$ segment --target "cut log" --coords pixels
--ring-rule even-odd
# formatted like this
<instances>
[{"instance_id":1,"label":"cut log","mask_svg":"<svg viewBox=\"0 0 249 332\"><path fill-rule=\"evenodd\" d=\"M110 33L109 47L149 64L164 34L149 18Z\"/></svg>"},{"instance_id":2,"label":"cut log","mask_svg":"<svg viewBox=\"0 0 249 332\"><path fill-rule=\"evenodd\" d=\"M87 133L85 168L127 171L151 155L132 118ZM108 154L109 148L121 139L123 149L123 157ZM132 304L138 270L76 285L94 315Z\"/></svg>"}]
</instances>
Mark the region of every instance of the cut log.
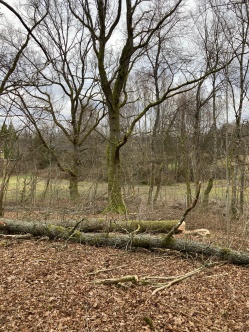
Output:
<instances>
[{"instance_id":1,"label":"cut log","mask_svg":"<svg viewBox=\"0 0 249 332\"><path fill-rule=\"evenodd\" d=\"M161 234L156 235L142 234L130 234L108 233L83 233L79 231L74 231L72 229L50 224L44 224L40 222L31 222L8 220L4 220L5 226L0 226L0 230L4 229L10 232L17 233L29 233L38 236L47 236L50 238L62 238L66 240L70 239L70 240L84 244L100 246L110 246L118 248L128 248L126 247L135 248L140 247L149 249L154 248L166 248L185 252L201 254L209 256L215 256L223 260L236 264L249 264L249 254L247 253L241 252L202 243L186 241L181 239L167 238L167 235Z\"/></svg>"},{"instance_id":2,"label":"cut log","mask_svg":"<svg viewBox=\"0 0 249 332\"><path fill-rule=\"evenodd\" d=\"M78 230L82 232L112 232L131 233L135 231L137 233L142 233L146 232L153 233L167 233L179 222L176 220L159 220L152 221L128 220L112 221L104 219L98 218L100 219L83 219L80 221L48 221L44 223L47 225L54 224L52 225L62 226L66 228L73 228ZM2 223L0 223L0 229L6 229L8 228L10 232L12 223L14 228L20 227L20 231L23 226L28 221L2 219ZM180 233L185 231L185 221L176 232ZM35 227L37 232L39 232L39 224L37 221ZM7 228L1 227L7 225Z\"/></svg>"}]
</instances>

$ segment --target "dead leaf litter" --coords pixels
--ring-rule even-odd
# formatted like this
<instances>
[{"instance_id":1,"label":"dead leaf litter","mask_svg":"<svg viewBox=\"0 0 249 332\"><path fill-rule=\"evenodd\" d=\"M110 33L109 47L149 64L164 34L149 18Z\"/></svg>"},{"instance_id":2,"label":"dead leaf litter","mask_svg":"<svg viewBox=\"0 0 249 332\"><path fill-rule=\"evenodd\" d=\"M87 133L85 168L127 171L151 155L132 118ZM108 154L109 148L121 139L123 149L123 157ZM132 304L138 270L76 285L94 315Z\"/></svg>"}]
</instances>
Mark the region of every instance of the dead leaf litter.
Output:
<instances>
[{"instance_id":1,"label":"dead leaf litter","mask_svg":"<svg viewBox=\"0 0 249 332\"><path fill-rule=\"evenodd\" d=\"M153 277L162 277L181 276L202 266L202 261L182 257L179 253L175 254L169 251L161 252L136 252L126 251L110 248L97 248L79 244L58 242L27 240L10 240L0 240L0 331L7 332L33 332L57 332L62 331L73 332L118 331L122 332L165 331L187 332L198 331L202 332L211 331L249 331L249 295L248 268L225 264L208 267L195 274L153 294L154 289L150 283L131 282L127 281L123 283L103 284L94 281L104 279L121 279L126 276L137 276L138 280Z\"/></svg>"}]
</instances>

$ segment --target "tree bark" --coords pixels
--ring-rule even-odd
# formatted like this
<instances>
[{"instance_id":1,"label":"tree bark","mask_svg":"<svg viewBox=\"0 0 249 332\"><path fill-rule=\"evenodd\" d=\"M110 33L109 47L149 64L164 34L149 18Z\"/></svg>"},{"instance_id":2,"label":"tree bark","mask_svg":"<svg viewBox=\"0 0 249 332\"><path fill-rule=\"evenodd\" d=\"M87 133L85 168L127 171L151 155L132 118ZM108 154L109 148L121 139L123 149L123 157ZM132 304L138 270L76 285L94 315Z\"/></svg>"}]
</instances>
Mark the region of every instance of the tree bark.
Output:
<instances>
[{"instance_id":1,"label":"tree bark","mask_svg":"<svg viewBox=\"0 0 249 332\"><path fill-rule=\"evenodd\" d=\"M78 176L79 175L75 174L76 175L70 174L69 187L70 195L70 199L74 201L75 200L79 198L80 196L78 188Z\"/></svg>"},{"instance_id":2,"label":"tree bark","mask_svg":"<svg viewBox=\"0 0 249 332\"><path fill-rule=\"evenodd\" d=\"M123 200L121 186L121 180L120 157L120 151L116 144L113 142L114 138L108 145L107 151L108 171L108 205L104 212L110 212L122 214L126 214L126 208Z\"/></svg>"},{"instance_id":3,"label":"tree bark","mask_svg":"<svg viewBox=\"0 0 249 332\"><path fill-rule=\"evenodd\" d=\"M208 208L209 198L210 193L213 187L213 178L211 178L213 177L209 178L207 186L204 192L202 206L205 210L206 209Z\"/></svg>"},{"instance_id":4,"label":"tree bark","mask_svg":"<svg viewBox=\"0 0 249 332\"><path fill-rule=\"evenodd\" d=\"M149 249L156 248L163 248L175 250L183 252L202 254L208 256L217 257L230 263L242 265L249 264L249 254L225 248L218 247L207 244L195 242L192 242L180 239L168 238L164 234L156 235L142 234L138 235L132 234L104 233L84 233L60 226L43 224L38 222L12 221L5 220L5 222L0 224L0 230L6 230L19 233L19 232L28 233L38 236L45 235L51 238L60 238L77 242L88 245L105 246L109 246L119 248L134 248L141 247Z\"/></svg>"},{"instance_id":5,"label":"tree bark","mask_svg":"<svg viewBox=\"0 0 249 332\"><path fill-rule=\"evenodd\" d=\"M52 225L56 227L63 227L69 230L76 230L82 232L110 232L133 233L134 234L147 232L152 233L167 233L174 227L178 224L177 220L144 221L132 220L128 220L112 221L98 218L100 219L84 219L78 222L74 221L48 221L44 223L24 221L22 220L15 220L1 219L6 226L2 228L10 232L26 232L26 228L23 227L31 228L33 224L34 229L39 233L35 235L42 235L42 232L48 228ZM184 224L183 227L178 229L178 233L186 229ZM1 231L1 225L0 226Z\"/></svg>"}]
</instances>

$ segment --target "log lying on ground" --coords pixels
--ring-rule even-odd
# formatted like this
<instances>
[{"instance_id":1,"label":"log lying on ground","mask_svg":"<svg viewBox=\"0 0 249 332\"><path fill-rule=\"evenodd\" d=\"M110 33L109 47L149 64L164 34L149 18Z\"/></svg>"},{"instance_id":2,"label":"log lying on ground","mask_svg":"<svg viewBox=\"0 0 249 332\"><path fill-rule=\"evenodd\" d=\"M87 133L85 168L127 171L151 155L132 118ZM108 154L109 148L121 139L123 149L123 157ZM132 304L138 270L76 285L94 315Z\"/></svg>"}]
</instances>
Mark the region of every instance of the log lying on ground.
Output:
<instances>
[{"instance_id":1,"label":"log lying on ground","mask_svg":"<svg viewBox=\"0 0 249 332\"><path fill-rule=\"evenodd\" d=\"M179 222L176 220L160 220L150 221L130 220L126 220L112 221L100 218L96 219L83 219L79 221L73 221L69 220L63 221L48 221L44 223L48 225L53 224L53 225L62 226L66 228L73 228L78 230L82 232L111 232L130 233L134 232L139 233L149 232L150 233L167 233ZM13 229L16 229L20 227L20 232L24 224L31 221L14 220L2 219L2 223L6 223L10 232L13 224ZM185 221L177 231L178 234L185 231ZM43 228L43 226L40 226L37 221L35 227L37 231L39 231L39 227Z\"/></svg>"},{"instance_id":2,"label":"log lying on ground","mask_svg":"<svg viewBox=\"0 0 249 332\"><path fill-rule=\"evenodd\" d=\"M45 224L38 222L29 222L8 220L4 220L5 225L0 225L0 230L7 230L14 233L29 233L35 236L47 236L52 239L55 238L62 238L66 240L70 240L84 244L99 246L110 246L118 248L134 248L141 247L149 249L154 248L165 248L184 252L201 254L209 256L214 256L234 264L249 264L249 254L237 251L196 242L192 242L180 239L167 238L167 235L161 234L156 235L142 234L129 234L107 233L83 233L77 230L75 231L72 229L54 225Z\"/></svg>"}]
</instances>

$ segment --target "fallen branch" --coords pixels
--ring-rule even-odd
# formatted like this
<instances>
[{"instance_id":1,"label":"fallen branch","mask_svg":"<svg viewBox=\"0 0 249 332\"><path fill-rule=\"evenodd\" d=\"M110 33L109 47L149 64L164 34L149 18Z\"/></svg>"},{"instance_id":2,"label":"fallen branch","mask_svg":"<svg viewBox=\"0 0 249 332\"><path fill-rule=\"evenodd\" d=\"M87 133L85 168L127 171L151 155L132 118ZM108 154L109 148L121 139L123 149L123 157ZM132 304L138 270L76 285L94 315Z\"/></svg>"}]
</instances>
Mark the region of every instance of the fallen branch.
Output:
<instances>
[{"instance_id":1,"label":"fallen branch","mask_svg":"<svg viewBox=\"0 0 249 332\"><path fill-rule=\"evenodd\" d=\"M43 225L54 225L59 227L61 226L71 230L69 236L76 231L87 232L102 232L109 233L107 232L134 233L142 233L146 232L155 233L168 233L172 228L172 227L178 223L178 220L113 220L109 220L105 218L88 218L82 218L81 220L76 222L71 220L67 220L61 221L55 220L40 222ZM17 220L13 220L3 219L0 223L0 229L5 229L5 224L10 232L11 230L11 224L12 222L15 229L19 226L21 233L22 225L28 222L28 223L33 224L33 221ZM39 223L34 221L35 226L38 232L39 227ZM183 223L182 228L178 229L178 232L181 232L185 230L184 224Z\"/></svg>"},{"instance_id":2,"label":"fallen branch","mask_svg":"<svg viewBox=\"0 0 249 332\"><path fill-rule=\"evenodd\" d=\"M99 280L93 280L94 284L101 284L105 285L120 284L129 282L136 283L138 282L138 276L136 275L128 275L126 276L125 276L118 278L105 279Z\"/></svg>"},{"instance_id":3,"label":"fallen branch","mask_svg":"<svg viewBox=\"0 0 249 332\"><path fill-rule=\"evenodd\" d=\"M198 273L206 268L206 266L202 266L198 268L183 275L178 277L176 277L171 281L165 284L163 284L159 287L155 289L152 293L152 295L154 295L158 292L170 287L175 284L180 282L185 279L190 277Z\"/></svg>"},{"instance_id":4,"label":"fallen branch","mask_svg":"<svg viewBox=\"0 0 249 332\"><path fill-rule=\"evenodd\" d=\"M189 212L193 209L194 209L198 201L200 193L201 187L201 182L199 182L197 190L196 196L191 206L187 208L185 212L183 213L182 217L178 223L172 227L172 228L168 233L166 236L166 239L168 239L172 237L174 235L185 220Z\"/></svg>"},{"instance_id":5,"label":"fallen branch","mask_svg":"<svg viewBox=\"0 0 249 332\"><path fill-rule=\"evenodd\" d=\"M53 225L43 224L40 222L15 221L13 220L9 221L5 220L5 226L0 226L0 230L4 229L9 232L16 233L29 233L35 236L48 236L50 239L59 238L67 240L70 235L70 241L78 242L84 244L99 246L109 246L119 248L126 248L130 240L130 236L126 234L110 233L83 233L75 230L71 237L71 235L71 229ZM140 247L148 249L155 248L162 248L197 254L200 254L213 257L217 257L230 263L248 265L249 263L249 254L246 252L242 252L216 246L209 244L194 242L182 239L168 238L164 235L135 234L132 239L132 248L136 248Z\"/></svg>"},{"instance_id":6,"label":"fallen branch","mask_svg":"<svg viewBox=\"0 0 249 332\"><path fill-rule=\"evenodd\" d=\"M150 285L155 288L157 288L152 292L152 296L159 292L194 275L204 270L205 269L215 265L217 265L217 263L211 263L203 265L196 269L185 274L177 276L170 276L164 277L152 276L154 277L147 276L140 279L139 279L137 275L129 275L116 278L106 279L94 280L93 282L94 284L113 285L113 284L120 285L124 285L127 283L142 285ZM158 282L158 280L167 280L167 283ZM218 263L220 265L225 264L223 263Z\"/></svg>"}]
</instances>

